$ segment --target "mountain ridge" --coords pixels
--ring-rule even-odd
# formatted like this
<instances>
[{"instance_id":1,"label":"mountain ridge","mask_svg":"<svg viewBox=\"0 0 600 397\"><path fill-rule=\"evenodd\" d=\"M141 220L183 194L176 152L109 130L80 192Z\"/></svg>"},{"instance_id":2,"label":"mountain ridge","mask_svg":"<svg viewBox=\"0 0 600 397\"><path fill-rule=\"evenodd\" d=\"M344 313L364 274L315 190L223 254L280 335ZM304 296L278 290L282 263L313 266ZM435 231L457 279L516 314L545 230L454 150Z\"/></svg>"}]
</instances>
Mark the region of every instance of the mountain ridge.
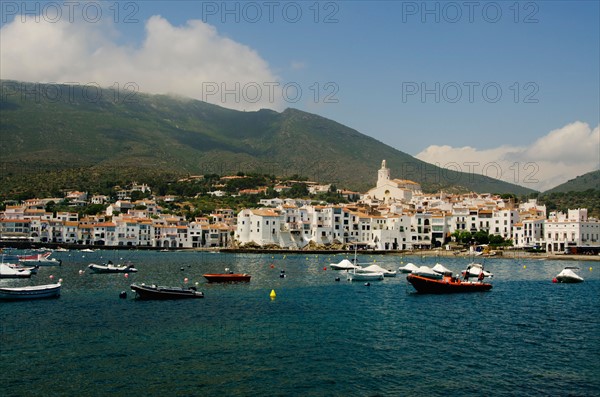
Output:
<instances>
[{"instance_id":1,"label":"mountain ridge","mask_svg":"<svg viewBox=\"0 0 600 397\"><path fill-rule=\"evenodd\" d=\"M149 177L215 173L221 175L254 172L283 176L296 174L320 181L363 191L373 186L382 160L386 159L394 178L410 179L420 183L425 191L453 190L499 193L527 194L534 190L483 176L447 170L424 162L340 123L314 114L291 108L278 112L266 109L250 112L242 112L187 98L136 93L134 98L112 100L118 96L110 89L101 89L96 99L90 100L85 87L64 85L50 85L2 80L3 94L0 100L0 141L2 194L9 194L23 188L24 181L47 173L81 169L94 175L117 174L142 180ZM32 94L35 89L58 92L53 98ZM84 175L76 178L74 182L62 181L62 185L82 183ZM54 183L49 176L45 182Z\"/></svg>"},{"instance_id":2,"label":"mountain ridge","mask_svg":"<svg viewBox=\"0 0 600 397\"><path fill-rule=\"evenodd\" d=\"M577 192L589 190L589 189L596 190L600 190L600 170L595 170L578 176L563 183L551 189L544 191L543 194L562 192L568 192L573 191Z\"/></svg>"}]
</instances>

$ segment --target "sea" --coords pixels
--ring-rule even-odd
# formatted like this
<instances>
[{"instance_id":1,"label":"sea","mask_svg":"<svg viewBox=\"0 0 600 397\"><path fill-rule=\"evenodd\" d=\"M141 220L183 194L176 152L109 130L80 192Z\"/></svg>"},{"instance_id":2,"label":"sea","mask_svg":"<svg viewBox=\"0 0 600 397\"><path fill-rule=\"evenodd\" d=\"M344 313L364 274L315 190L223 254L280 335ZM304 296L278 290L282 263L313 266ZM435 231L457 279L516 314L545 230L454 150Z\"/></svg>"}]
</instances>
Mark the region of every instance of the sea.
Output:
<instances>
[{"instance_id":1,"label":"sea","mask_svg":"<svg viewBox=\"0 0 600 397\"><path fill-rule=\"evenodd\" d=\"M369 283L347 281L343 272L331 270L329 266L353 254L242 254L199 252L101 251L90 253L75 251L53 253L53 257L64 260L61 267L44 267L29 280L0 280L2 286L45 284L62 279L62 293L59 299L0 303L0 395L7 396L505 396L600 396L600 262L523 259L516 257L485 259L485 269L494 274L492 291L450 295L418 295L403 275ZM360 254L357 260L391 269L410 263L431 266L440 263L458 274L473 258ZM133 282L171 286L196 285L206 298L180 301L139 301L129 287ZM207 284L202 275L227 270L252 274L250 283L228 284ZM111 260L115 264L130 260L139 271L133 274L93 274L86 266ZM578 284L556 284L551 281L565 266L577 266L585 282Z\"/></svg>"}]
</instances>

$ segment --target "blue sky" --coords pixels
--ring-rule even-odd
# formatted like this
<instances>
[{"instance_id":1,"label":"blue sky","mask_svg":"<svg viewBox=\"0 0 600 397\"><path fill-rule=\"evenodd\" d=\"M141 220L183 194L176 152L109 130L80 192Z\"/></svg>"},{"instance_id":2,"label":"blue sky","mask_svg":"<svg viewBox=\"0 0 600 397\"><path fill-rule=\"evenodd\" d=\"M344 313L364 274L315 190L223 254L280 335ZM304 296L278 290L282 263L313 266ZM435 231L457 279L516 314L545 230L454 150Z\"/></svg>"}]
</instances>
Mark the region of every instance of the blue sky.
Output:
<instances>
[{"instance_id":1,"label":"blue sky","mask_svg":"<svg viewBox=\"0 0 600 397\"><path fill-rule=\"evenodd\" d=\"M582 173L597 169L600 163L598 126L600 117L600 10L598 1L395 2L391 1L279 2L123 1L119 2L90 2L85 15L82 6L73 9L75 30L67 27L52 41L53 31L68 18L65 11L56 19L52 7L63 2L36 2L24 11L20 2L2 2L1 77L37 81L112 81L121 83L136 80L140 91L174 93L240 109L295 107L330 118L426 161L444 164L468 161L482 164L492 160L501 166L500 178L538 189L548 188ZM46 68L29 54L38 47L23 40L24 32L36 31L47 40L51 62ZM235 81L263 90L241 93L242 100L235 102L235 95L220 96L223 84L235 88ZM47 17L19 24L21 12L35 13L36 8ZM105 66L100 60L82 67L77 60L94 57L106 53L102 60L114 58ZM528 162L538 167L533 178L524 179ZM272 102L264 82L278 82ZM97 4L103 7L102 17L93 22ZM68 54L56 62L51 55L64 52ZM155 38L150 46L147 37L164 37L166 44ZM82 42L73 40L75 34L88 38ZM215 92L206 96L207 82ZM243 103L246 97L251 95L254 103ZM578 142L584 150L572 150ZM281 92L285 85L292 91Z\"/></svg>"}]
</instances>

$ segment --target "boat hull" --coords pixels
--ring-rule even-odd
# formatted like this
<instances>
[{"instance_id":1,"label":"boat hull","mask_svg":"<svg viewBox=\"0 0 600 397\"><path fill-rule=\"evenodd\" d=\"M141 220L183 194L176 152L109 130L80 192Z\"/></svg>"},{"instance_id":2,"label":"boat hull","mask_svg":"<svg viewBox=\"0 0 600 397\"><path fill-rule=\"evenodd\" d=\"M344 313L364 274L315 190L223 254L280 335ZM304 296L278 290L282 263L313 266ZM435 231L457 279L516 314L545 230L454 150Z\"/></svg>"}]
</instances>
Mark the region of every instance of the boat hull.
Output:
<instances>
[{"instance_id":1,"label":"boat hull","mask_svg":"<svg viewBox=\"0 0 600 397\"><path fill-rule=\"evenodd\" d=\"M0 288L0 299L5 300L20 300L43 299L57 298L60 297L61 285L59 284L48 284L50 285L45 285L21 287Z\"/></svg>"},{"instance_id":2,"label":"boat hull","mask_svg":"<svg viewBox=\"0 0 600 397\"><path fill-rule=\"evenodd\" d=\"M24 255L18 256L20 262L25 263L31 263L36 264L40 266L59 266L62 264L62 260L57 259L48 257L52 254L47 252L46 254Z\"/></svg>"},{"instance_id":3,"label":"boat hull","mask_svg":"<svg viewBox=\"0 0 600 397\"><path fill-rule=\"evenodd\" d=\"M122 266L123 267L115 266L106 266L102 265L90 264L88 267L92 272L100 274L107 273L133 273L137 272L137 268Z\"/></svg>"},{"instance_id":4,"label":"boat hull","mask_svg":"<svg viewBox=\"0 0 600 397\"><path fill-rule=\"evenodd\" d=\"M245 282L249 282L252 276L248 274L203 274L204 278L210 283L226 283Z\"/></svg>"},{"instance_id":5,"label":"boat hull","mask_svg":"<svg viewBox=\"0 0 600 397\"><path fill-rule=\"evenodd\" d=\"M30 278L33 272L29 268L16 267L10 264L0 263L0 279L9 278Z\"/></svg>"},{"instance_id":6,"label":"boat hull","mask_svg":"<svg viewBox=\"0 0 600 397\"><path fill-rule=\"evenodd\" d=\"M562 283L580 283L584 281L582 278L577 277L561 276L557 276L556 278L557 282Z\"/></svg>"},{"instance_id":7,"label":"boat hull","mask_svg":"<svg viewBox=\"0 0 600 397\"><path fill-rule=\"evenodd\" d=\"M133 284L129 287L136 292L136 298L143 300L164 300L187 299L203 298L204 294L193 289L189 288L170 287L152 286L148 286Z\"/></svg>"},{"instance_id":8,"label":"boat hull","mask_svg":"<svg viewBox=\"0 0 600 397\"><path fill-rule=\"evenodd\" d=\"M407 279L419 293L439 294L458 293L481 292L490 290L493 286L489 283L473 282L469 282L453 281L449 278L443 279L433 279L412 274L408 274Z\"/></svg>"},{"instance_id":9,"label":"boat hull","mask_svg":"<svg viewBox=\"0 0 600 397\"><path fill-rule=\"evenodd\" d=\"M584 281L584 279L572 270L577 269L579 268L575 267L568 267L564 269L555 277L556 282L561 283L579 283Z\"/></svg>"},{"instance_id":10,"label":"boat hull","mask_svg":"<svg viewBox=\"0 0 600 397\"><path fill-rule=\"evenodd\" d=\"M348 281L372 281L383 280L384 278L384 274L380 272L374 273L360 273L348 272L347 277Z\"/></svg>"}]
</instances>

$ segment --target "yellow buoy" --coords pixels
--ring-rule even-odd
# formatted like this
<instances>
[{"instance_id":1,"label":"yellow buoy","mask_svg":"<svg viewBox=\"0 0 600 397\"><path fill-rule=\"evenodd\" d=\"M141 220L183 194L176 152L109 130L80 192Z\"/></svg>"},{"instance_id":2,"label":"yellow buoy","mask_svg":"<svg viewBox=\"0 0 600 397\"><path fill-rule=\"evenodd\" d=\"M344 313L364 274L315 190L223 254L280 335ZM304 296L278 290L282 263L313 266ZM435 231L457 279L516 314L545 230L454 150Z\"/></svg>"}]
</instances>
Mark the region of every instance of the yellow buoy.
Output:
<instances>
[{"instance_id":1,"label":"yellow buoy","mask_svg":"<svg viewBox=\"0 0 600 397\"><path fill-rule=\"evenodd\" d=\"M589 267L589 271L592 271L594 269L591 267Z\"/></svg>"},{"instance_id":2,"label":"yellow buoy","mask_svg":"<svg viewBox=\"0 0 600 397\"><path fill-rule=\"evenodd\" d=\"M274 290L272 290L269 296L270 296L271 299L275 299L276 298L276 294Z\"/></svg>"},{"instance_id":3,"label":"yellow buoy","mask_svg":"<svg viewBox=\"0 0 600 397\"><path fill-rule=\"evenodd\" d=\"M526 269L526 265L523 265L523 268Z\"/></svg>"}]
</instances>

